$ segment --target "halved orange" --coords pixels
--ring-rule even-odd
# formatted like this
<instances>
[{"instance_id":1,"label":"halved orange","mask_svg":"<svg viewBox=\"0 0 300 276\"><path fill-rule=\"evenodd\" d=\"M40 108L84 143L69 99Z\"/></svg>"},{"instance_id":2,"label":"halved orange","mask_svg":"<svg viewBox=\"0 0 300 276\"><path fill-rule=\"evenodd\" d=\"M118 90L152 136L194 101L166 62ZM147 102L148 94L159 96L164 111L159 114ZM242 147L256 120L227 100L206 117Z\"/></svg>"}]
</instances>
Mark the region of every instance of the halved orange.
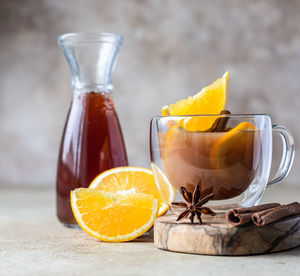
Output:
<instances>
[{"instance_id":1,"label":"halved orange","mask_svg":"<svg viewBox=\"0 0 300 276\"><path fill-rule=\"evenodd\" d=\"M162 109L162 115L165 116L195 115L208 114L220 114L220 112L226 108L228 91L229 73L230 72L226 71L223 76L208 86L203 88L202 90L195 95L186 99L179 100L176 103L165 106ZM190 131L202 131L207 129L211 127L214 122L216 118L214 117L194 117L192 118L186 118L181 121L179 125Z\"/></svg>"},{"instance_id":2,"label":"halved orange","mask_svg":"<svg viewBox=\"0 0 300 276\"><path fill-rule=\"evenodd\" d=\"M168 179L164 172L155 164L152 162L151 164L152 170L154 174L156 182L159 184L157 185L161 196L165 203L166 203L169 205L173 202L175 197L175 193L174 189Z\"/></svg>"},{"instance_id":3,"label":"halved orange","mask_svg":"<svg viewBox=\"0 0 300 276\"><path fill-rule=\"evenodd\" d=\"M83 188L79 188L71 191L71 204L74 216L79 225L85 232L98 239L103 241L114 242L122 242L131 240L143 234L153 226L155 218L157 217L158 211L158 200L154 199L153 196L144 194L134 193L114 194L101 191L96 189Z\"/></svg>"},{"instance_id":4,"label":"halved orange","mask_svg":"<svg viewBox=\"0 0 300 276\"><path fill-rule=\"evenodd\" d=\"M159 191L155 183L155 179L151 170L146 168L136 167L126 166L128 167L120 167L111 169L106 171L102 173L93 180L89 187L90 188L101 190L101 191L119 194L122 194L130 192L133 193L141 193L151 195L158 200L159 206L159 211L158 215L160 216L167 212L168 206L164 201L161 196ZM174 191L171 185L165 185L169 190L164 192L165 196L167 193L168 201L166 202L172 201L174 197Z\"/></svg>"}]
</instances>

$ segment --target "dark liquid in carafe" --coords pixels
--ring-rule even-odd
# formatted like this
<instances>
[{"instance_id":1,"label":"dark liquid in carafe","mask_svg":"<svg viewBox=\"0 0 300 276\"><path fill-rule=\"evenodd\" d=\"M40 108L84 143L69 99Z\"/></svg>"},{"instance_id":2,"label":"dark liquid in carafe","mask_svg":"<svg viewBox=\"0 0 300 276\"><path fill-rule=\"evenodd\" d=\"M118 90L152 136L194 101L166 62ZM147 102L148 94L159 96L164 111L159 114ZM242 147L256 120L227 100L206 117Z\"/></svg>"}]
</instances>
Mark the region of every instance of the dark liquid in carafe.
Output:
<instances>
[{"instance_id":1,"label":"dark liquid in carafe","mask_svg":"<svg viewBox=\"0 0 300 276\"><path fill-rule=\"evenodd\" d=\"M83 187L88 187L92 180L100 173L110 168L129 165L128 164L124 142L113 100L110 93L103 92L99 93L93 92L88 93L75 94L72 101L63 133L59 156L57 174L57 216L62 223L68 224L72 224L76 223L71 209L70 200L70 191L76 188Z\"/></svg>"}]
</instances>

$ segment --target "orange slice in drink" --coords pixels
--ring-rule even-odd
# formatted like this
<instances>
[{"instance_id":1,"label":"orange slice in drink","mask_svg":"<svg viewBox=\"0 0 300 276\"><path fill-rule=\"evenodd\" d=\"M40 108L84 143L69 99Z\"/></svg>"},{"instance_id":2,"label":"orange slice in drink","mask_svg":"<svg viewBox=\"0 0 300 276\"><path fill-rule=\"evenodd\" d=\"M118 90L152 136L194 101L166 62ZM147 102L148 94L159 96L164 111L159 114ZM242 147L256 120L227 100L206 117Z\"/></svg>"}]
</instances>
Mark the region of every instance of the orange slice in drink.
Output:
<instances>
[{"instance_id":1,"label":"orange slice in drink","mask_svg":"<svg viewBox=\"0 0 300 276\"><path fill-rule=\"evenodd\" d=\"M253 155L252 149L254 142L256 127L252 123L248 122L243 122L222 136L214 145L211 150L211 158L212 166L216 169L222 169L226 167L230 166L232 160L237 160L237 157L245 167L251 169L253 160L252 161ZM249 146L251 146L251 151L249 147Z\"/></svg>"},{"instance_id":2,"label":"orange slice in drink","mask_svg":"<svg viewBox=\"0 0 300 276\"><path fill-rule=\"evenodd\" d=\"M195 95L186 99L179 100L176 103L165 106L162 109L162 115L165 116L195 115L208 114L220 114L222 110L226 109L228 91L229 73L227 70L223 76L208 86L203 88L202 90ZM190 131L202 131L207 129L211 127L214 122L216 118L214 117L194 117L192 118L185 118L181 121L179 125Z\"/></svg>"},{"instance_id":3,"label":"orange slice in drink","mask_svg":"<svg viewBox=\"0 0 300 276\"><path fill-rule=\"evenodd\" d=\"M152 227L157 216L158 212L158 201L150 195L134 193L136 194L129 193L117 194L108 193L94 189L84 188L81 188L71 191L71 205L75 219L83 230L90 235L102 241L115 242L119 242L128 241L140 236Z\"/></svg>"},{"instance_id":4,"label":"orange slice in drink","mask_svg":"<svg viewBox=\"0 0 300 276\"><path fill-rule=\"evenodd\" d=\"M129 193L140 193L147 194L152 196L158 200L159 208L158 216L160 216L167 212L168 206L163 200L157 187L155 181L152 171L150 169L137 167L120 167L111 169L106 171L102 173L93 180L89 187L90 188L101 190L101 191L119 194ZM174 191L171 185L165 184L166 190L164 190L164 194L167 198L168 202L173 200L174 196Z\"/></svg>"}]
</instances>

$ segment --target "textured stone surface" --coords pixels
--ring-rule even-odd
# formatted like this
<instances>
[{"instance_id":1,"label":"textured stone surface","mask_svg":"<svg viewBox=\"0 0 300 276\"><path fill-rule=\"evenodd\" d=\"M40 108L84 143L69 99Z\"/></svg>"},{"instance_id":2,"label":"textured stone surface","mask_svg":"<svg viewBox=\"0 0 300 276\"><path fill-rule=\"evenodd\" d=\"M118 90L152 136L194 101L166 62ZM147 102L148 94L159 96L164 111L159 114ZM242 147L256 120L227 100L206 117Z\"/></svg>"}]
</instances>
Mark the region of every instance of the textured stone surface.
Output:
<instances>
[{"instance_id":1,"label":"textured stone surface","mask_svg":"<svg viewBox=\"0 0 300 276\"><path fill-rule=\"evenodd\" d=\"M229 69L231 75L229 103L229 109L234 112L258 113L263 112L271 114L274 122L285 125L293 131L297 144L300 137L299 121L300 95L299 69L300 65L300 26L299 22L300 2L296 0L282 1L212 0L155 0L127 0L88 0L84 1L76 0L1 0L0 9L0 134L0 185L54 185L58 147L65 118L71 95L69 67L56 43L56 38L60 33L83 31L104 31L124 34L125 40L113 80L115 87L114 97L123 128L131 164L149 166L148 141L149 121L152 116L159 114L161 106L196 92ZM300 167L299 153L296 154L295 165L288 179L289 183L297 185Z\"/></svg>"},{"instance_id":2,"label":"textured stone surface","mask_svg":"<svg viewBox=\"0 0 300 276\"><path fill-rule=\"evenodd\" d=\"M160 250L154 247L153 242L146 239L138 241L123 243L108 243L100 242L89 236L81 230L68 229L59 224L55 216L54 199L54 191L38 189L0 189L0 275L7 275L100 275L203 275L213 275L232 276L245 275L275 276L280 275L298 276L300 272L299 260L300 256L300 247L280 253L245 257L238 257L206 256L176 253ZM297 200L300 189L288 189L278 186L267 194L265 201L278 201L285 203Z\"/></svg>"},{"instance_id":3,"label":"textured stone surface","mask_svg":"<svg viewBox=\"0 0 300 276\"><path fill-rule=\"evenodd\" d=\"M278 221L263 227L258 227L254 225L247 225L240 227L235 227L229 224L226 220L224 213L211 218L211 217L202 216L203 224L192 224L186 219L176 223L177 216L173 215L164 216L157 219L154 226L154 245L158 248L171 251L197 254L218 255L249 255L282 251L296 247L300 245L300 216L295 216Z\"/></svg>"}]
</instances>

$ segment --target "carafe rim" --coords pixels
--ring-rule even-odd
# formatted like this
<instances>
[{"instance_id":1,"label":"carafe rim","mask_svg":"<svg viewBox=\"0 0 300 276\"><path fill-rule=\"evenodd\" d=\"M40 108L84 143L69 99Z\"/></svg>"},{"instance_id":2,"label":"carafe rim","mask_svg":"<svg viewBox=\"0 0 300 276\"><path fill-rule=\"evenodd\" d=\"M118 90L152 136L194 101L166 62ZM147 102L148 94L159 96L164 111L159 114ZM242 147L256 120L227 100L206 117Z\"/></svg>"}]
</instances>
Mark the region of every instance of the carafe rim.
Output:
<instances>
[{"instance_id":1,"label":"carafe rim","mask_svg":"<svg viewBox=\"0 0 300 276\"><path fill-rule=\"evenodd\" d=\"M117 34L105 32L81 32L75 33L66 33L59 36L57 40L59 46L63 48L72 45L74 45L82 43L110 43L115 44L119 47L123 42L123 36Z\"/></svg>"}]
</instances>

